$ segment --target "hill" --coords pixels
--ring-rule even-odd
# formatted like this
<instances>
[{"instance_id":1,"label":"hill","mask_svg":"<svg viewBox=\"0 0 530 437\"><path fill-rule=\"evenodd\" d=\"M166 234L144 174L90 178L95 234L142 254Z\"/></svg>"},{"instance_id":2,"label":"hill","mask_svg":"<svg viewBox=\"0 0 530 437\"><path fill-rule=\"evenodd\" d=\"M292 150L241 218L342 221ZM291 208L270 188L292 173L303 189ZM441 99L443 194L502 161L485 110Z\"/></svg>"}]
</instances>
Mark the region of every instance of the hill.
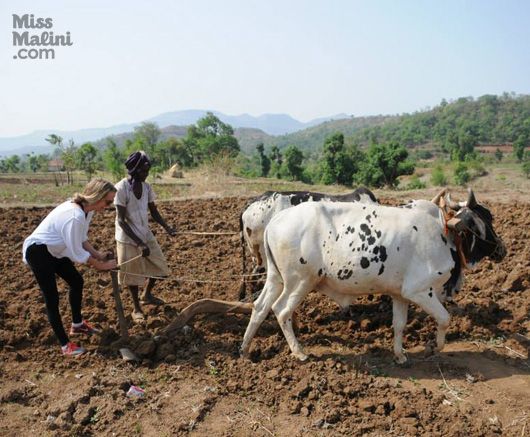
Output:
<instances>
[{"instance_id":1,"label":"hill","mask_svg":"<svg viewBox=\"0 0 530 437\"><path fill-rule=\"evenodd\" d=\"M292 144L309 153L318 152L328 136L338 132L343 133L348 142L365 145L371 142L395 142L411 147L427 145L431 147L443 147L465 141L475 144L510 144L519 139L530 141L530 96L505 93L501 96L485 95L478 98L463 97L451 102L444 101L434 108L409 114L357 117L340 115L312 121L304 124L285 114L267 114L257 117L247 115L229 116L213 111L221 120L232 125L243 152L252 154L257 144L263 142L268 150L275 144L280 149ZM162 131L161 140L171 137L183 138L187 132L187 126L196 122L206 111L191 110L165 113L148 120L158 124ZM53 131L41 131L22 137L0 138L0 155L27 153L31 151L38 153L49 153L52 149L43 139ZM103 138L112 135L119 144L132 137L132 131L138 124L118 125L105 129L88 129L72 132L54 132L66 139L72 138L79 144L88 141L94 141L100 145L104 144ZM278 135L271 133L297 128L301 130Z\"/></svg>"},{"instance_id":2,"label":"hill","mask_svg":"<svg viewBox=\"0 0 530 437\"><path fill-rule=\"evenodd\" d=\"M337 120L327 121L315 126L290 134L267 138L264 144L268 147L275 145L281 149L289 145L295 145L305 151L316 151L321 148L326 138L334 133L341 132L347 137L351 137L356 134L359 130L374 126L379 126L384 124L389 121L393 120L396 116L387 116L377 115L379 116L359 117L353 117Z\"/></svg>"},{"instance_id":3,"label":"hill","mask_svg":"<svg viewBox=\"0 0 530 437\"><path fill-rule=\"evenodd\" d=\"M526 142L530 137L530 95L516 95L506 93L500 96L492 95L485 95L475 99L471 97L462 97L453 102L444 101L433 109L391 118L381 124L368 127L354 132L351 138L355 143L366 144L373 140L377 142L389 142L393 141L411 147L427 144L443 146L468 140L475 144L501 144L512 143L521 137Z\"/></svg>"},{"instance_id":4,"label":"hill","mask_svg":"<svg viewBox=\"0 0 530 437\"><path fill-rule=\"evenodd\" d=\"M275 135L286 134L319 124L325 120L344 118L346 114L341 114L322 118L318 118L305 123L295 119L287 114L265 114L258 116L253 116L248 114L234 115L224 114L218 111L202 110L184 110L163 113L143 121L156 123L160 128L179 126L184 127L194 124L208 112L212 112L222 121L231 125L234 129L243 128L258 129L269 135ZM56 134L67 140L71 139L77 144L88 142L96 142L108 136L114 136L119 139L134 130L142 122L136 122L101 128L94 128L75 130L66 130L48 129L35 131L29 134L12 137L0 137L0 156L7 156L16 154L35 153L48 153L54 149L45 140L51 133ZM181 136L180 129L178 129L175 136ZM249 134L251 139L255 134ZM247 144L243 138L243 144Z\"/></svg>"}]
</instances>

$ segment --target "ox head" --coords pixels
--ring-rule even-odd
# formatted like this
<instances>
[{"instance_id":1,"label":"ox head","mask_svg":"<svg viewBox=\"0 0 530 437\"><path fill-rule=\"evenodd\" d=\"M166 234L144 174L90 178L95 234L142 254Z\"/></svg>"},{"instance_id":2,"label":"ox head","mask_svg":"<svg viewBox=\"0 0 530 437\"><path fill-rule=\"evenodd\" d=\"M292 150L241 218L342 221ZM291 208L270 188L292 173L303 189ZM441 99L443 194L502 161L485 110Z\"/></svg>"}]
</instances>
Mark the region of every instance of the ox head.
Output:
<instances>
[{"instance_id":1,"label":"ox head","mask_svg":"<svg viewBox=\"0 0 530 437\"><path fill-rule=\"evenodd\" d=\"M477 202L473 191L469 189L468 199L464 202L453 202L447 196L447 205L452 209L456 211L454 218L448 222L448 227L452 229L459 234L463 242L463 248L466 258L470 264L475 264L483 258L488 257L496 262L500 262L506 255L506 248L502 240L495 232L493 228L493 218L491 212L485 207Z\"/></svg>"}]
</instances>

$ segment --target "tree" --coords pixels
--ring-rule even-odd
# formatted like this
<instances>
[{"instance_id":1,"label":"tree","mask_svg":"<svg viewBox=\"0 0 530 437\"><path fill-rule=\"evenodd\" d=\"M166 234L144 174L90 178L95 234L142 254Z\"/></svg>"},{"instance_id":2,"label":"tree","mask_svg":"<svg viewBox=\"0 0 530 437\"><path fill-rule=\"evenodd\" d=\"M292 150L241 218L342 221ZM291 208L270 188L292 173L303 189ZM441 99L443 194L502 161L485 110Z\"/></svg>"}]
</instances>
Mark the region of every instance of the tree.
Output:
<instances>
[{"instance_id":1,"label":"tree","mask_svg":"<svg viewBox=\"0 0 530 437\"><path fill-rule=\"evenodd\" d=\"M294 180L302 180L303 171L302 162L304 157L302 151L295 146L290 144L285 150L284 154L285 160L284 164L286 172L289 177Z\"/></svg>"},{"instance_id":2,"label":"tree","mask_svg":"<svg viewBox=\"0 0 530 437\"><path fill-rule=\"evenodd\" d=\"M455 167L454 172L454 179L456 184L461 185L465 185L471 178L471 177L468 171L468 168L466 164L462 162L458 162Z\"/></svg>"},{"instance_id":3,"label":"tree","mask_svg":"<svg viewBox=\"0 0 530 437\"><path fill-rule=\"evenodd\" d=\"M20 170L19 166L21 161L19 156L17 155L12 155L4 160L4 164L6 171L6 172L10 172L15 173L19 172Z\"/></svg>"},{"instance_id":4,"label":"tree","mask_svg":"<svg viewBox=\"0 0 530 437\"><path fill-rule=\"evenodd\" d=\"M524 153L522 167L523 172L528 179L530 176L530 151L527 151Z\"/></svg>"},{"instance_id":5,"label":"tree","mask_svg":"<svg viewBox=\"0 0 530 437\"><path fill-rule=\"evenodd\" d=\"M503 157L503 152L498 148L497 147L494 155L496 159L498 162L502 161Z\"/></svg>"},{"instance_id":6,"label":"tree","mask_svg":"<svg viewBox=\"0 0 530 437\"><path fill-rule=\"evenodd\" d=\"M344 135L341 133L336 133L326 139L323 148L323 158L321 166L322 180L323 184L340 184L350 186L352 183L353 174L358 171L358 164L360 161L361 153L357 146L353 146L346 148L344 144Z\"/></svg>"},{"instance_id":7,"label":"tree","mask_svg":"<svg viewBox=\"0 0 530 437\"><path fill-rule=\"evenodd\" d=\"M474 147L478 140L478 136L476 132L476 127L471 123L464 123L459 130L456 137L456 141L452 143L452 147L450 151L451 155L451 159L454 161L464 161L468 156L475 157Z\"/></svg>"},{"instance_id":8,"label":"tree","mask_svg":"<svg viewBox=\"0 0 530 437\"><path fill-rule=\"evenodd\" d=\"M188 167L192 166L193 162L193 155L187 144L177 138L173 137L169 137L165 142L159 143L158 147L160 151L160 153L164 155L165 159L167 160L168 168L172 166L174 163L178 163L182 167Z\"/></svg>"},{"instance_id":9,"label":"tree","mask_svg":"<svg viewBox=\"0 0 530 437\"><path fill-rule=\"evenodd\" d=\"M160 137L161 133L160 129L155 123L149 122L142 122L141 125L134 128L134 141L136 148L146 151L149 156L152 160L156 161L156 146Z\"/></svg>"},{"instance_id":10,"label":"tree","mask_svg":"<svg viewBox=\"0 0 530 437\"><path fill-rule=\"evenodd\" d=\"M277 178L281 178L281 170L283 161L283 157L282 154L279 149L275 144L273 147L272 145L271 151L269 157L272 163L270 173L275 174L273 175Z\"/></svg>"},{"instance_id":11,"label":"tree","mask_svg":"<svg viewBox=\"0 0 530 437\"><path fill-rule=\"evenodd\" d=\"M97 167L97 163L98 151L91 143L85 143L78 149L77 149L75 157L77 168L84 171L86 173L88 180L91 180L92 176L96 171Z\"/></svg>"},{"instance_id":12,"label":"tree","mask_svg":"<svg viewBox=\"0 0 530 437\"><path fill-rule=\"evenodd\" d=\"M36 155L32 154L28 156L28 165L31 170L31 171L35 173L39 168L39 163L38 158Z\"/></svg>"},{"instance_id":13,"label":"tree","mask_svg":"<svg viewBox=\"0 0 530 437\"><path fill-rule=\"evenodd\" d=\"M67 183L73 184L73 178L71 173L75 168L75 145L72 139L69 140L69 145L65 147L63 144L63 138L55 134L50 134L45 140L51 144L57 146L57 147L54 153L57 157L58 155L63 160L63 164L67 173Z\"/></svg>"},{"instance_id":14,"label":"tree","mask_svg":"<svg viewBox=\"0 0 530 437\"><path fill-rule=\"evenodd\" d=\"M237 140L234 136L233 128L229 125L224 123L212 113L208 112L206 116L198 120L197 124L189 127L187 135L183 141L186 146L192 153L194 164L198 164L219 155L227 156L232 158L238 155L240 148Z\"/></svg>"},{"instance_id":15,"label":"tree","mask_svg":"<svg viewBox=\"0 0 530 437\"><path fill-rule=\"evenodd\" d=\"M67 181L70 185L74 183L73 174L74 169L75 171L76 165L76 151L77 149L73 140L70 139L67 146L62 150L61 157L63 161L63 164L67 173Z\"/></svg>"},{"instance_id":16,"label":"tree","mask_svg":"<svg viewBox=\"0 0 530 437\"><path fill-rule=\"evenodd\" d=\"M387 186L393 188L398 185L398 177L402 175L411 175L414 171L414 163L408 160L408 152L406 148L396 143L388 144L372 144L367 151L364 161L361 163L360 170L356 179L359 182L366 185L377 187Z\"/></svg>"},{"instance_id":17,"label":"tree","mask_svg":"<svg viewBox=\"0 0 530 437\"><path fill-rule=\"evenodd\" d=\"M431 174L431 183L436 186L443 186L447 185L447 179L445 175L444 171L441 165L437 165L437 166L433 168L433 170Z\"/></svg>"},{"instance_id":18,"label":"tree","mask_svg":"<svg viewBox=\"0 0 530 437\"><path fill-rule=\"evenodd\" d=\"M267 177L269 173L271 166L271 161L269 157L265 155L264 151L264 147L263 143L259 143L256 147L259 157L260 161L261 173L261 177Z\"/></svg>"},{"instance_id":19,"label":"tree","mask_svg":"<svg viewBox=\"0 0 530 437\"><path fill-rule=\"evenodd\" d=\"M521 134L513 144L513 153L518 162L522 162L524 157L526 146L528 142L528 135L526 134Z\"/></svg>"},{"instance_id":20,"label":"tree","mask_svg":"<svg viewBox=\"0 0 530 437\"><path fill-rule=\"evenodd\" d=\"M50 144L55 145L60 149L62 148L62 144L63 138L55 134L50 134L45 140L50 143Z\"/></svg>"},{"instance_id":21,"label":"tree","mask_svg":"<svg viewBox=\"0 0 530 437\"><path fill-rule=\"evenodd\" d=\"M109 137L106 139L107 145L103 153L103 161L106 167L111 173L113 177L114 181L118 181L123 177L125 170L124 161L125 163L125 155L121 149L117 145L114 139Z\"/></svg>"}]
</instances>

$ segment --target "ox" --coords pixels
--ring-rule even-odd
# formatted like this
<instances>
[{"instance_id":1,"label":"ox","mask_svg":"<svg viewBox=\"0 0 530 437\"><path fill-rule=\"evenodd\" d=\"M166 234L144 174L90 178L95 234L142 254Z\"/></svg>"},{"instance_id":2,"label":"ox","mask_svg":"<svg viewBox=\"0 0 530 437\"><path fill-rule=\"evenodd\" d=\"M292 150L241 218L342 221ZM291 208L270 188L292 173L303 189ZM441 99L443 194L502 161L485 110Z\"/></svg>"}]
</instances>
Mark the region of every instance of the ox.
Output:
<instances>
[{"instance_id":1,"label":"ox","mask_svg":"<svg viewBox=\"0 0 530 437\"><path fill-rule=\"evenodd\" d=\"M242 356L248 356L250 343L257 330L272 308L292 352L300 361L307 358L293 333L292 318L294 310L311 290L320 291L340 304L352 297L370 293L385 293L393 298L394 355L399 364L407 360L402 348L403 332L407 319L408 304L413 302L434 318L437 323L436 351L443 348L450 317L442 303L461 284L462 266L474 264L486 256L498 263L505 257L506 248L493 229L491 212L476 202L474 194L470 189L468 200L460 204L450 203L457 211L450 211L453 216L449 221L444 209L427 200L415 201L403 207L325 202L304 204L278 213L266 228L264 239L268 266L266 284L255 304L241 347Z\"/></svg>"},{"instance_id":2,"label":"ox","mask_svg":"<svg viewBox=\"0 0 530 437\"><path fill-rule=\"evenodd\" d=\"M246 267L245 244L248 248L254 261L254 268L252 273L256 273L265 271L266 263L263 240L264 230L274 215L281 211L306 202L317 202L321 201L340 202L360 202L368 204L377 204L378 202L374 194L368 188L360 187L351 193L342 195L334 195L312 192L282 192L268 191L259 197L251 201L240 216L240 225L242 252L243 272L246 272ZM243 284L240 293L240 299L245 299L245 284Z\"/></svg>"}]
</instances>

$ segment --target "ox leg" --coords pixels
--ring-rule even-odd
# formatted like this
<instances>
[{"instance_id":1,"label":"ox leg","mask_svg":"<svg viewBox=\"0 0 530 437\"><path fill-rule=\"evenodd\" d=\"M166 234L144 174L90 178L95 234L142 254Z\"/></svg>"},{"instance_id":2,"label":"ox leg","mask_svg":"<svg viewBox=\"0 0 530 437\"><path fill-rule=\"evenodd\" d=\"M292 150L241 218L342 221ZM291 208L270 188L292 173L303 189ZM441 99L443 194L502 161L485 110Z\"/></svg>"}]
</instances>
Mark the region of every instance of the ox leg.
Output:
<instances>
[{"instance_id":1,"label":"ox leg","mask_svg":"<svg viewBox=\"0 0 530 437\"><path fill-rule=\"evenodd\" d=\"M301 361L305 361L307 357L303 350L294 333L292 324L293 314L296 308L303 299L308 293L313 288L303 281L301 281L293 288L288 287L288 284L285 284L282 294L274 304L272 308L275 314L293 355Z\"/></svg>"},{"instance_id":2,"label":"ox leg","mask_svg":"<svg viewBox=\"0 0 530 437\"><path fill-rule=\"evenodd\" d=\"M394 341L394 353L396 361L400 364L404 364L407 360L403 350L403 332L407 321L408 303L404 301L393 298L393 319Z\"/></svg>"},{"instance_id":3,"label":"ox leg","mask_svg":"<svg viewBox=\"0 0 530 437\"><path fill-rule=\"evenodd\" d=\"M281 293L282 288L282 284L273 272L267 279L265 286L258 298L254 303L254 307L251 316L250 321L245 332L243 341L240 350L241 356L248 357L250 343L258 329L267 316L273 304Z\"/></svg>"},{"instance_id":4,"label":"ox leg","mask_svg":"<svg viewBox=\"0 0 530 437\"><path fill-rule=\"evenodd\" d=\"M445 344L445 338L446 332L449 326L450 316L448 312L435 296L430 297L427 292L421 292L409 297L410 300L418 305L436 320L437 324L437 342L436 351L441 351Z\"/></svg>"}]
</instances>

